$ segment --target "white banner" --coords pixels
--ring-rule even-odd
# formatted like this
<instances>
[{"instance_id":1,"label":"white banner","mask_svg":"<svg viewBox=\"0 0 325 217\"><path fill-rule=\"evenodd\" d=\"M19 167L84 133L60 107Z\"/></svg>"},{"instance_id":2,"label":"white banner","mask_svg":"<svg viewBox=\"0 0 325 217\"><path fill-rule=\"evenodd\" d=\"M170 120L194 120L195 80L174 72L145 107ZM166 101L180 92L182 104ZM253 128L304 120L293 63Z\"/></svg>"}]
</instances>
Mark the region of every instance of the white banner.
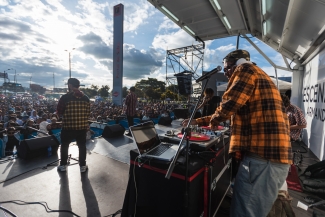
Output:
<instances>
[{"instance_id":1,"label":"white banner","mask_svg":"<svg viewBox=\"0 0 325 217\"><path fill-rule=\"evenodd\" d=\"M306 133L304 136L304 141L307 142L310 149L320 160L324 159L324 135L325 105L325 50L324 50L316 56L313 60L306 65L304 77L303 82L302 98L304 109L306 113L307 127Z\"/></svg>"}]
</instances>

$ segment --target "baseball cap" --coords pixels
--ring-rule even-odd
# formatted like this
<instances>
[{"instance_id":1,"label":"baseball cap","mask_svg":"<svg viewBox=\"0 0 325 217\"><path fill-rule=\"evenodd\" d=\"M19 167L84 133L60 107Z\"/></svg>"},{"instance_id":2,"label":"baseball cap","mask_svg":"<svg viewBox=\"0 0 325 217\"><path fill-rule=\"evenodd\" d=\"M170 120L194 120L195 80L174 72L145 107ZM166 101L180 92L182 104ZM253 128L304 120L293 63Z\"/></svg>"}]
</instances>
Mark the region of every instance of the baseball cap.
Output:
<instances>
[{"instance_id":1,"label":"baseball cap","mask_svg":"<svg viewBox=\"0 0 325 217\"><path fill-rule=\"evenodd\" d=\"M239 59L243 58L247 60L248 61L250 61L250 55L248 51L239 49L234 51L233 51L229 53L225 58L224 56L224 60L229 61L235 61L235 62Z\"/></svg>"},{"instance_id":2,"label":"baseball cap","mask_svg":"<svg viewBox=\"0 0 325 217\"><path fill-rule=\"evenodd\" d=\"M80 85L80 81L78 79L74 78L69 78L68 80L68 84L70 84L75 87L78 88Z\"/></svg>"}]
</instances>

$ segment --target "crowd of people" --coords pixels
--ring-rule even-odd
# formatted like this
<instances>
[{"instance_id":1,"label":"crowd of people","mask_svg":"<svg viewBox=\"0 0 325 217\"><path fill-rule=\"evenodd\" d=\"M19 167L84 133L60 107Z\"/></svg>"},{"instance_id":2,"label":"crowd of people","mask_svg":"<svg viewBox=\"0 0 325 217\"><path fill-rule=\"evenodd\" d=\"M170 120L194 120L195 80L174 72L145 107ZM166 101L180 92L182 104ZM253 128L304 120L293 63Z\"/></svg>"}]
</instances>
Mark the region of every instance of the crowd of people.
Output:
<instances>
[{"instance_id":1,"label":"crowd of people","mask_svg":"<svg viewBox=\"0 0 325 217\"><path fill-rule=\"evenodd\" d=\"M3 138L3 134L8 135L7 147L7 155L11 155L14 147L19 145L19 140L15 136L18 132L26 139L31 138L32 133L37 132L37 137L40 137L53 134L53 130L61 128L62 117L59 117L57 113L57 106L58 102L54 100L38 99L31 97L3 97L0 100L0 137ZM92 101L90 104L90 112L89 121L108 122L113 120L117 121L121 119L126 119L126 112L124 107L115 105L110 101ZM135 118L146 120L153 118L157 118L160 116L165 116L174 110L174 108L180 106L177 104L162 102L137 102L136 109Z\"/></svg>"}]
</instances>

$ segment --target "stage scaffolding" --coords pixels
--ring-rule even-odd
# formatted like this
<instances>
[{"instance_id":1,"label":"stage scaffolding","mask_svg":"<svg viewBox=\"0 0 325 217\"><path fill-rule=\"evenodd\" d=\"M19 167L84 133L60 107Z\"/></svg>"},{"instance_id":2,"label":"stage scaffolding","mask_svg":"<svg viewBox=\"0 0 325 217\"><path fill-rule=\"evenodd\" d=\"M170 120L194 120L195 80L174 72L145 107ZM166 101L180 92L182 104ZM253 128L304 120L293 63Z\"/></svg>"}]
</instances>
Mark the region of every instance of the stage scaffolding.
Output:
<instances>
[{"instance_id":1,"label":"stage scaffolding","mask_svg":"<svg viewBox=\"0 0 325 217\"><path fill-rule=\"evenodd\" d=\"M177 80L175 75L179 73L185 72L187 74L191 74L192 79L191 83L202 75L203 68L204 52L205 44L203 43L169 50L168 49L166 55L166 86L177 85Z\"/></svg>"}]
</instances>

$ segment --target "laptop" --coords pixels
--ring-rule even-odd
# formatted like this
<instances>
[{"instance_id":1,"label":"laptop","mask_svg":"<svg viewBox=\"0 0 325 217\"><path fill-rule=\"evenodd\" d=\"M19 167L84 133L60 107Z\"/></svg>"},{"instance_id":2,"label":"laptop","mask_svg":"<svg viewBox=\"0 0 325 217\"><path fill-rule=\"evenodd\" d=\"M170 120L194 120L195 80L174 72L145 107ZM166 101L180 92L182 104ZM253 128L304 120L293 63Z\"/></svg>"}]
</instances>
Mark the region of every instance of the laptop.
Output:
<instances>
[{"instance_id":1,"label":"laptop","mask_svg":"<svg viewBox=\"0 0 325 217\"><path fill-rule=\"evenodd\" d=\"M159 137L152 121L142 123L138 125L132 126L130 128L131 133L133 137L139 152L140 157L154 158L157 159L167 161L171 161L175 155L179 146L174 144L164 143L160 141Z\"/></svg>"}]
</instances>

